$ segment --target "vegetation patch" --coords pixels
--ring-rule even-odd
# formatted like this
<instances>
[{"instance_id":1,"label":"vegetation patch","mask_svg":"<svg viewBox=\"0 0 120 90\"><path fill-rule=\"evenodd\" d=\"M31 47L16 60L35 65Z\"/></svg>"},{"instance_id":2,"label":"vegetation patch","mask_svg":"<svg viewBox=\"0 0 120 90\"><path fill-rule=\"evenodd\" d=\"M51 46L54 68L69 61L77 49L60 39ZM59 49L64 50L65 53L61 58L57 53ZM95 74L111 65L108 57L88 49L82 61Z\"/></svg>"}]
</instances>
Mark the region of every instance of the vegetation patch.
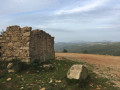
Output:
<instances>
[{"instance_id":1,"label":"vegetation patch","mask_svg":"<svg viewBox=\"0 0 120 90\"><path fill-rule=\"evenodd\" d=\"M45 88L47 90L93 90L91 89L96 90L96 89L103 90L116 90L119 88L114 87L112 83L107 79L106 78L102 78L98 76L94 73L93 74L92 67L93 69L92 65L86 64L88 68L89 72L88 73L89 75L87 79L83 81L75 80L71 80L67 79L66 74L67 76L67 72L72 65L75 64L80 64L85 65L85 63L79 62L68 61L58 60L53 60L55 61L44 63L39 64L37 65L33 65L36 63L31 63L24 67L24 66L25 65L21 66L25 68L17 71L21 71L20 72L10 73L5 72L3 76L1 77L0 77L0 90L22 90L20 89L27 90L39 90L43 88ZM3 66L2 68L0 66L0 76L1 76L1 73L4 72L5 68L3 69L2 69L5 65L6 68L6 64L2 64L4 63L0 61L0 65L1 65L3 65ZM24 63L18 63L22 65ZM49 66L50 64L50 68Z\"/></svg>"}]
</instances>

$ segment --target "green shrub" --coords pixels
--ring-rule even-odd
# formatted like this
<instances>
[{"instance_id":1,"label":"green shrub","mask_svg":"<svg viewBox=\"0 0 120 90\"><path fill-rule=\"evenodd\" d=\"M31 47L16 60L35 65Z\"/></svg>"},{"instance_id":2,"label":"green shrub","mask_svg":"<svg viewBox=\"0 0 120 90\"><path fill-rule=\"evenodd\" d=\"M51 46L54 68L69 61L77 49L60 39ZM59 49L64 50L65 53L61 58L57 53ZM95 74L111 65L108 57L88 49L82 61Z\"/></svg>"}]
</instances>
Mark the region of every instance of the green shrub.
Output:
<instances>
[{"instance_id":1,"label":"green shrub","mask_svg":"<svg viewBox=\"0 0 120 90\"><path fill-rule=\"evenodd\" d=\"M10 61L0 61L0 73L4 71L7 72L8 72L8 71L7 67L9 63L13 63L13 66L10 68L12 69L17 73L24 72L22 71L33 70L31 71L38 70L43 70L41 69L46 70L51 70L55 69L53 63L55 62L53 60L49 60L45 62L40 62L40 60L39 59L33 60L35 61L28 63L30 64L21 61L20 59L14 59ZM45 64L52 64L52 67L47 68L41 67Z\"/></svg>"},{"instance_id":2,"label":"green shrub","mask_svg":"<svg viewBox=\"0 0 120 90\"><path fill-rule=\"evenodd\" d=\"M8 62L9 61L0 60L0 70L3 70L7 68Z\"/></svg>"},{"instance_id":3,"label":"green shrub","mask_svg":"<svg viewBox=\"0 0 120 90\"><path fill-rule=\"evenodd\" d=\"M45 62L41 62L39 61L41 60L38 59L34 60L34 61L30 63L30 70L33 72L37 70L42 71L51 71L55 69L54 62L54 60L52 59ZM49 67L44 67L44 65L52 65Z\"/></svg>"},{"instance_id":4,"label":"green shrub","mask_svg":"<svg viewBox=\"0 0 120 90\"><path fill-rule=\"evenodd\" d=\"M16 73L17 72L20 72L25 70L29 68L29 65L27 63L20 61L22 60L16 59L14 59L10 61L1 60L0 63L0 70L1 72L9 70L7 69L7 65L10 63L13 63L13 67L10 69L14 69Z\"/></svg>"},{"instance_id":5,"label":"green shrub","mask_svg":"<svg viewBox=\"0 0 120 90\"><path fill-rule=\"evenodd\" d=\"M87 54L89 52L87 50L83 50L82 53Z\"/></svg>"},{"instance_id":6,"label":"green shrub","mask_svg":"<svg viewBox=\"0 0 120 90\"><path fill-rule=\"evenodd\" d=\"M28 69L29 68L29 64L26 63L21 61L20 59L14 59L9 62L12 63L13 63L13 68L11 68L15 70L15 72L21 72Z\"/></svg>"},{"instance_id":7,"label":"green shrub","mask_svg":"<svg viewBox=\"0 0 120 90\"><path fill-rule=\"evenodd\" d=\"M6 74L7 72L7 68L8 62L6 61L0 60L0 78L4 77L8 74Z\"/></svg>"},{"instance_id":8,"label":"green shrub","mask_svg":"<svg viewBox=\"0 0 120 90\"><path fill-rule=\"evenodd\" d=\"M69 51L65 49L64 48L63 53L67 53Z\"/></svg>"},{"instance_id":9,"label":"green shrub","mask_svg":"<svg viewBox=\"0 0 120 90\"><path fill-rule=\"evenodd\" d=\"M91 77L90 79L90 76L88 76L85 80L81 80L69 79L66 77L67 84L72 85L76 85L80 87L80 88L84 88L89 85Z\"/></svg>"}]
</instances>

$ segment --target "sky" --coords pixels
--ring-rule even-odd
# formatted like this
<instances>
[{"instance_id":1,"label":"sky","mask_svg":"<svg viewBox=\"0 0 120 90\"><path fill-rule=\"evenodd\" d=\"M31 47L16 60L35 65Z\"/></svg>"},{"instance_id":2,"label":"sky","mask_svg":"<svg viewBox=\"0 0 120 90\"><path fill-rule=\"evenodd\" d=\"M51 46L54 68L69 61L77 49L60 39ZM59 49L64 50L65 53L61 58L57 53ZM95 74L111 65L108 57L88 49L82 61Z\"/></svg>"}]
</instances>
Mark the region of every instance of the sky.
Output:
<instances>
[{"instance_id":1,"label":"sky","mask_svg":"<svg viewBox=\"0 0 120 90\"><path fill-rule=\"evenodd\" d=\"M4 29L5 31L7 26L18 25L22 27L29 26L33 28L34 29L40 29L45 31L49 33L53 36L55 37L55 42L59 42L88 41L101 41L105 40L110 41L120 41L120 0L0 0L0 30Z\"/></svg>"}]
</instances>

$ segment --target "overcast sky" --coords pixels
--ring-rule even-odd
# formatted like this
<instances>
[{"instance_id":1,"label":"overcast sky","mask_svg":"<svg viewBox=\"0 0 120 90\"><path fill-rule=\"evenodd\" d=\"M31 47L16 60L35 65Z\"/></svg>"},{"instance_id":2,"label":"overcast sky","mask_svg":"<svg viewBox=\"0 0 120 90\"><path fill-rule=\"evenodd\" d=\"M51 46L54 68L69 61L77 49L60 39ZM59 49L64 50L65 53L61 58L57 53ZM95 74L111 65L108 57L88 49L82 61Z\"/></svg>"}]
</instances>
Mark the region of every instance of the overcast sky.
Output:
<instances>
[{"instance_id":1,"label":"overcast sky","mask_svg":"<svg viewBox=\"0 0 120 90\"><path fill-rule=\"evenodd\" d=\"M14 25L18 25L22 27L29 26L34 28L32 29L42 29L49 33L53 36L55 37L55 41L58 42L80 41L100 41L104 40L113 41L120 41L120 0L0 0L0 30L4 29L8 26Z\"/></svg>"}]
</instances>

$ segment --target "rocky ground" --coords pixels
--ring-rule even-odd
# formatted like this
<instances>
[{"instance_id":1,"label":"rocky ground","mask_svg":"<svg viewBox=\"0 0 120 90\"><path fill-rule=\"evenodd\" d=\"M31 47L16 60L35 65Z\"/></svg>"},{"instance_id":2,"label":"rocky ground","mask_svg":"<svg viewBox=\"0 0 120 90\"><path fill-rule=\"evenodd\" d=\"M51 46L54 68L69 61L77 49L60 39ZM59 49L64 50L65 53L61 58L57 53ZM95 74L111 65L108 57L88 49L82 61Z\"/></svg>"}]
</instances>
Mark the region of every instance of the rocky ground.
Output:
<instances>
[{"instance_id":1,"label":"rocky ground","mask_svg":"<svg viewBox=\"0 0 120 90\"><path fill-rule=\"evenodd\" d=\"M60 60L62 59L63 60L67 59L70 60L86 62L86 63L91 64L94 66L94 72L103 77L105 77L109 79L114 83L115 83L115 86L120 87L120 56L116 56L102 55L86 54L69 53L56 53L56 58Z\"/></svg>"}]
</instances>

